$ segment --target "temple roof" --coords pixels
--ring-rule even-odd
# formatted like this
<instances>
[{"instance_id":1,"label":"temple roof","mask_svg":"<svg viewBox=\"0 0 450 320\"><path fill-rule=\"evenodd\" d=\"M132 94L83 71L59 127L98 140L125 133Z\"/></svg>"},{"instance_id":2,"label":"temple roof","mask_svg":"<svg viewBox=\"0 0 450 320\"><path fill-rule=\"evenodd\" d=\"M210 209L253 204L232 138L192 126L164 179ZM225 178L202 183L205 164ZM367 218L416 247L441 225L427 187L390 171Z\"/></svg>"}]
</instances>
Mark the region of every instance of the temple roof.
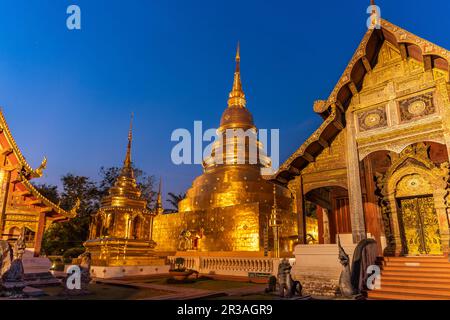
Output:
<instances>
[{"instance_id":1,"label":"temple roof","mask_svg":"<svg viewBox=\"0 0 450 320\"><path fill-rule=\"evenodd\" d=\"M329 96L327 100L316 101L313 108L324 120L320 127L283 163L274 175L264 177L278 183L285 184L297 175L325 149L339 132L344 128L342 117L351 101L352 97L360 91L365 75L370 72L377 62L378 54L384 41L387 41L399 49L404 58L410 57L424 63L426 68L437 68L449 72L450 58L450 52L395 25L381 18L381 29L368 29L345 70Z\"/></svg>"},{"instance_id":2,"label":"temple roof","mask_svg":"<svg viewBox=\"0 0 450 320\"><path fill-rule=\"evenodd\" d=\"M10 131L2 111L0 109L0 142L6 141L7 147L3 146L2 153L8 157L8 166L10 171L17 171L16 179L11 182L16 183L15 190L25 197L31 198L31 203L35 206L41 206L41 212L45 212L55 220L65 220L76 216L76 206L70 211L66 211L42 195L32 184L29 180L36 178L41 177L47 162L45 158L41 164L37 169L33 169L28 163L18 147Z\"/></svg>"}]
</instances>

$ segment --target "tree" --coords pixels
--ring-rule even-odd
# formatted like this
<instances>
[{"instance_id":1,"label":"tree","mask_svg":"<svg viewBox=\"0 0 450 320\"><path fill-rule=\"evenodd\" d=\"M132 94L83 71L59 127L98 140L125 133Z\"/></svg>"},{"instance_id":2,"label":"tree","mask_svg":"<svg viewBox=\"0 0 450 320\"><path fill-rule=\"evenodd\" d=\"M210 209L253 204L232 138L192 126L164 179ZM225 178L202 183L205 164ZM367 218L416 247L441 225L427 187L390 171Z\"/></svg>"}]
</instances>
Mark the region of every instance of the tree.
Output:
<instances>
[{"instance_id":1,"label":"tree","mask_svg":"<svg viewBox=\"0 0 450 320\"><path fill-rule=\"evenodd\" d=\"M58 197L60 201L60 206L66 210L70 210L80 199L80 203L76 217L66 222L52 224L49 229L45 232L43 239L42 246L43 251L48 255L58 255L62 254L67 250L73 248L81 248L83 243L88 237L90 219L90 215L98 209L99 205L99 192L95 183L87 177L81 176L76 176L72 174L68 174L62 177L63 191ZM58 189L54 186L47 186L46 188L42 188L43 192L53 192Z\"/></svg>"},{"instance_id":2,"label":"tree","mask_svg":"<svg viewBox=\"0 0 450 320\"><path fill-rule=\"evenodd\" d=\"M60 197L57 186L48 184L33 184L34 186L39 192L41 194L45 197L51 201L56 204L60 202Z\"/></svg>"},{"instance_id":3,"label":"tree","mask_svg":"<svg viewBox=\"0 0 450 320\"><path fill-rule=\"evenodd\" d=\"M168 193L168 199L165 201L169 202L174 210L178 211L178 205L180 201L186 198L186 193L175 194L171 192Z\"/></svg>"}]
</instances>

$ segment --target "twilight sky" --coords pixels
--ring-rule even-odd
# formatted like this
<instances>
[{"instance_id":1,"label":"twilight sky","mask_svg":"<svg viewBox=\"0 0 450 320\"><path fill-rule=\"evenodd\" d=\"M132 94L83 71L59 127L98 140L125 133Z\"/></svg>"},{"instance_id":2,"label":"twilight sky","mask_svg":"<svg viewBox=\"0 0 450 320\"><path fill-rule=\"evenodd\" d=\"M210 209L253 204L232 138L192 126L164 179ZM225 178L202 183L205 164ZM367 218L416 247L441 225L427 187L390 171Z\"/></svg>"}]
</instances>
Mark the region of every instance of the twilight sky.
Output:
<instances>
[{"instance_id":1,"label":"twilight sky","mask_svg":"<svg viewBox=\"0 0 450 320\"><path fill-rule=\"evenodd\" d=\"M193 131L194 120L202 120L204 128L217 127L232 84L235 48L238 40L241 44L241 72L248 105L258 128L280 128L280 161L284 161L320 124L320 119L312 110L313 100L327 98L366 30L368 0L325 1L271 0L131 0L123 1L101 0L0 0L0 104L18 145L32 166L37 167L44 155L48 157L48 167L41 181L58 185L61 175L69 172L97 179L99 166L121 165L124 157L130 113L135 112L133 159L136 165L151 174L164 179L164 192L184 192L202 169L199 165L172 165L170 152L175 143L170 141L171 132L178 127ZM383 18L450 50L450 20L448 16L450 5L449 0L382 0L378 0ZM82 17L82 31L69 31L66 27L66 8L72 4L80 5Z\"/></svg>"}]
</instances>

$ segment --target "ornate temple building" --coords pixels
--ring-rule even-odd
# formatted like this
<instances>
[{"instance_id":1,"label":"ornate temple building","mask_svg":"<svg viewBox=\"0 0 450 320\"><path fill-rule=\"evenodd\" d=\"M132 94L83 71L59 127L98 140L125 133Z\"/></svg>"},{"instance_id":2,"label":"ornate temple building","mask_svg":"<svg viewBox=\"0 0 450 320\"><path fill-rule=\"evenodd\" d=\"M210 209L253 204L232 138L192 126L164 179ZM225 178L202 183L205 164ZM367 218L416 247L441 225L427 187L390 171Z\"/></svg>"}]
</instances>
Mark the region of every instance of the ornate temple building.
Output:
<instances>
[{"instance_id":1,"label":"ornate temple building","mask_svg":"<svg viewBox=\"0 0 450 320\"><path fill-rule=\"evenodd\" d=\"M25 159L13 138L3 114L0 110L0 211L0 229L2 239L14 241L23 233L25 235L25 239L28 250L33 250L36 257L40 255L42 238L45 231L52 223L57 222L65 221L77 215L74 209L69 212L64 210L41 194L33 185L30 180L41 177L46 166L47 161L45 158L38 169L32 169Z\"/></svg>"},{"instance_id":2,"label":"ornate temple building","mask_svg":"<svg viewBox=\"0 0 450 320\"><path fill-rule=\"evenodd\" d=\"M161 193L158 194L157 212L149 210L147 205L148 201L142 195L135 178L131 160L132 130L130 126L126 156L120 174L108 193L101 201L101 207L91 220L89 239L84 244L87 251L91 253L92 263L92 274L97 277L120 277L126 275L140 275L158 272L158 265L164 266L164 262L153 255L153 251L156 244L152 239L152 229L153 219L156 214L161 213Z\"/></svg>"},{"instance_id":3,"label":"ornate temple building","mask_svg":"<svg viewBox=\"0 0 450 320\"><path fill-rule=\"evenodd\" d=\"M378 241L378 255L415 257L420 265L422 256L436 256L434 262L449 254L449 209L450 93L449 74L450 52L385 20L381 20L381 27L368 30L337 84L328 98L314 103L314 111L324 120L320 126L284 163L272 178L274 182L289 188L294 195L300 224L300 244L295 248L297 276L306 283L316 281L322 283L337 281L341 268L336 258L337 252L336 242L338 233L348 253L352 253L355 245L362 239L370 237ZM305 206L306 200L316 204L319 221L319 245L306 245L305 232Z\"/></svg>"},{"instance_id":4,"label":"ornate temple building","mask_svg":"<svg viewBox=\"0 0 450 320\"><path fill-rule=\"evenodd\" d=\"M179 213L159 215L154 220L153 240L158 244L157 250L167 251L226 252L256 252L262 254L272 249L274 234L270 222L270 218L274 201L273 184L262 177L260 169L271 165L270 160L265 154L260 142L256 141L257 161L251 162L249 143L244 144L245 150L238 146L239 141L226 133L241 131L257 133L251 112L246 108L246 99L242 87L240 68L239 46L236 57L236 67L232 89L229 95L228 106L223 113L218 130L219 139L214 142L211 155L203 163L204 173L195 179L184 200L179 203ZM280 237L279 244L281 254L292 252L294 243L297 239L297 215L293 213L290 191L282 186L276 186L277 218ZM238 160L240 151L244 152L240 163Z\"/></svg>"}]
</instances>

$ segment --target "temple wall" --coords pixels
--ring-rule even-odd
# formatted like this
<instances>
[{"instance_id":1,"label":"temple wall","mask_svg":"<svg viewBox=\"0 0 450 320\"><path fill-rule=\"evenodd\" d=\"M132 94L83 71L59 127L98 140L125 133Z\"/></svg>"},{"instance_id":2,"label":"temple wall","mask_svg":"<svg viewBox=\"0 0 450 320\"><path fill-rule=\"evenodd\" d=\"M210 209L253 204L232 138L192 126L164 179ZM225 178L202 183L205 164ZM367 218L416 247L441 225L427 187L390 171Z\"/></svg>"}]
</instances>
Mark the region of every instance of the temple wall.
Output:
<instances>
[{"instance_id":1,"label":"temple wall","mask_svg":"<svg viewBox=\"0 0 450 320\"><path fill-rule=\"evenodd\" d=\"M153 240L157 243L156 251L177 251L181 232L186 229L191 231L194 238L197 234L200 238L198 246L198 250L203 251L259 251L259 207L258 203L247 204L211 209L203 211L183 212L156 216L154 220Z\"/></svg>"},{"instance_id":2,"label":"temple wall","mask_svg":"<svg viewBox=\"0 0 450 320\"><path fill-rule=\"evenodd\" d=\"M262 206L258 203L250 203L201 211L173 213L173 214L158 215L154 220L153 240L157 243L156 251L177 251L182 231L187 229L191 231L193 237L199 235L198 247L198 251L260 251L264 250L263 232L270 209L268 206ZM280 213L282 224L280 232L281 237L288 238L293 238L281 242L281 251L292 251L293 243L297 233L296 218L295 214L287 211L283 211ZM272 232L270 229L269 234L270 241L272 237Z\"/></svg>"}]
</instances>

